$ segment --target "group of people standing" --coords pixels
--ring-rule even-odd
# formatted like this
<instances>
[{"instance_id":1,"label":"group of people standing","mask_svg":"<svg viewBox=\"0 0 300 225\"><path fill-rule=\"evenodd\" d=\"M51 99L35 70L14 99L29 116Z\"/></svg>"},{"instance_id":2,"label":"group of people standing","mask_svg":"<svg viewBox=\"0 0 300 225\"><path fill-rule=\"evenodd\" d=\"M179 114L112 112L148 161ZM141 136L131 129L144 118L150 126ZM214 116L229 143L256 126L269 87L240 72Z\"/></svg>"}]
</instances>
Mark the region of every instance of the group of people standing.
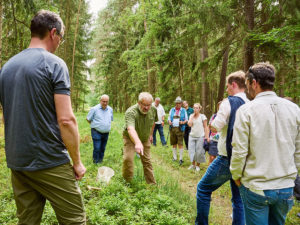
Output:
<instances>
[{"instance_id":1,"label":"group of people standing","mask_svg":"<svg viewBox=\"0 0 300 225\"><path fill-rule=\"evenodd\" d=\"M275 67L268 62L255 64L245 73L241 71L234 72L227 77L227 92L229 96L220 105L217 114L210 126L212 131L218 131L220 136L218 142L219 155L209 166L206 172L197 185L197 216L195 224L207 225L212 193L226 182L230 181L232 197L233 219L232 224L249 225L285 224L286 215L293 206L293 189L296 176L300 166L300 110L298 106L290 101L279 97L272 91L275 80ZM245 90L247 93L252 102L245 96Z\"/></svg>"},{"instance_id":2,"label":"group of people standing","mask_svg":"<svg viewBox=\"0 0 300 225\"><path fill-rule=\"evenodd\" d=\"M207 117L201 113L202 106L198 103L194 104L193 108L189 107L188 102L183 100L178 96L175 100L175 107L171 108L168 119L170 138L170 144L172 145L173 161L177 161L177 149L179 149L179 164L182 165L183 161L183 140L185 143L187 151L188 150L191 163L189 170L193 169L200 172L200 163L205 163L205 153L204 142L207 142L208 152L210 156L210 163L218 154L218 152L216 144L218 140L218 133L210 131L207 122ZM164 108L160 103L160 98L157 97L152 105L158 110L158 120L155 124L153 135L153 145L156 146L156 130L159 130L160 137L162 145L166 147L166 142L163 130L165 114ZM211 122L214 118L215 114L211 119Z\"/></svg>"},{"instance_id":3,"label":"group of people standing","mask_svg":"<svg viewBox=\"0 0 300 225\"><path fill-rule=\"evenodd\" d=\"M287 214L293 205L293 190L295 178L300 167L300 109L296 104L277 96L273 90L275 78L275 67L268 63L256 63L247 72L237 71L227 77L227 92L229 96L220 103L217 114L212 116L208 126L206 116L200 113L201 107L198 103L194 104L193 109L189 108L187 102L182 103L180 96L175 99L175 107L169 111L170 138L173 154L173 160L177 160L177 146L179 150L179 163L183 164L183 139L185 135L191 163L191 169L199 170L199 165L204 159L203 142L209 142L210 164L197 186L197 216L195 224L208 224L208 218L212 193L226 182L230 181L232 196L233 224L243 225L272 224L284 224ZM68 69L64 61L53 54L62 42L65 28L61 18L55 13L41 9L31 20L31 39L29 47L13 57L2 67L0 75L0 102L3 108L3 118L5 126L5 149L7 164L11 171L11 181L17 209L18 224L40 224L46 200L50 202L60 224L86 224L86 215L80 189L77 182L84 176L86 169L81 161L79 146L79 135L77 122L72 110L70 94L70 82ZM129 182L133 179L134 155L139 153L144 169L145 179L148 184L156 184L150 156L150 146L158 144L153 135L158 130L160 134L162 145L167 146L163 131L165 113L157 98L154 103L152 95L143 91L138 98L138 103L128 108L125 114L125 124L123 132L123 164L122 173L125 180ZM109 96L103 95L100 100L100 104L92 108L86 119L91 125L91 129L94 147L93 162L97 164L102 162L113 118L113 110L108 106ZM251 101L245 96L247 92Z\"/></svg>"}]
</instances>

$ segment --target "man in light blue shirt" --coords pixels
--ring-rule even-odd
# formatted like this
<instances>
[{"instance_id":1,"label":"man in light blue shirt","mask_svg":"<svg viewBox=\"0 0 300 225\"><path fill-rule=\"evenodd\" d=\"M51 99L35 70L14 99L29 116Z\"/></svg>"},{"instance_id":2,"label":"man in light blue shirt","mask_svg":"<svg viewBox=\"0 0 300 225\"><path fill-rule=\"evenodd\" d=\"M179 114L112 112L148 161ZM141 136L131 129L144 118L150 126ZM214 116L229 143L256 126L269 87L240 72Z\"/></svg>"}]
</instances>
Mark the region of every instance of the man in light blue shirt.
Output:
<instances>
[{"instance_id":1,"label":"man in light blue shirt","mask_svg":"<svg viewBox=\"0 0 300 225\"><path fill-rule=\"evenodd\" d=\"M109 134L111 127L111 121L113 121L113 110L109 105L108 107L109 97L108 95L102 95L100 99L100 104L97 105L92 108L91 109L88 114L86 119L90 123L94 149L93 150L93 161L95 164L103 162L104 154Z\"/></svg>"}]
</instances>

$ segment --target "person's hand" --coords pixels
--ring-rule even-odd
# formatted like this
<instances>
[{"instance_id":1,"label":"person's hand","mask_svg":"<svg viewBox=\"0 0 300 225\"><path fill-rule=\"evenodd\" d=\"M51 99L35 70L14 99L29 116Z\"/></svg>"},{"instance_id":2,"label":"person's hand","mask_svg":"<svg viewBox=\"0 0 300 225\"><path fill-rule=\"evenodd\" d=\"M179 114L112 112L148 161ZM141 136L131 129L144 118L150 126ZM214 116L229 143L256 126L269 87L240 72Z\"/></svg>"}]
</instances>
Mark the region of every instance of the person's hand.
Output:
<instances>
[{"instance_id":1,"label":"person's hand","mask_svg":"<svg viewBox=\"0 0 300 225\"><path fill-rule=\"evenodd\" d=\"M81 180L83 177L86 171L86 169L82 163L82 162L77 163L79 164L74 164L73 167L75 175L76 180Z\"/></svg>"},{"instance_id":2,"label":"person's hand","mask_svg":"<svg viewBox=\"0 0 300 225\"><path fill-rule=\"evenodd\" d=\"M193 120L194 118L194 114L191 114L189 118Z\"/></svg>"},{"instance_id":3,"label":"person's hand","mask_svg":"<svg viewBox=\"0 0 300 225\"><path fill-rule=\"evenodd\" d=\"M170 126L172 126L172 122L170 121L168 121Z\"/></svg>"},{"instance_id":4,"label":"person's hand","mask_svg":"<svg viewBox=\"0 0 300 225\"><path fill-rule=\"evenodd\" d=\"M210 139L208 138L206 139L209 144L210 140Z\"/></svg>"},{"instance_id":5,"label":"person's hand","mask_svg":"<svg viewBox=\"0 0 300 225\"><path fill-rule=\"evenodd\" d=\"M143 152L144 148L142 144L143 143L138 143L136 144L135 145L135 150L138 154L143 155Z\"/></svg>"},{"instance_id":6,"label":"person's hand","mask_svg":"<svg viewBox=\"0 0 300 225\"><path fill-rule=\"evenodd\" d=\"M215 127L211 126L210 125L210 129L213 133L217 133L217 131Z\"/></svg>"},{"instance_id":7,"label":"person's hand","mask_svg":"<svg viewBox=\"0 0 300 225\"><path fill-rule=\"evenodd\" d=\"M153 135L150 135L149 140L152 145L153 142Z\"/></svg>"},{"instance_id":8,"label":"person's hand","mask_svg":"<svg viewBox=\"0 0 300 225\"><path fill-rule=\"evenodd\" d=\"M239 187L241 186L241 182L239 178L238 180L234 180L235 184Z\"/></svg>"},{"instance_id":9,"label":"person's hand","mask_svg":"<svg viewBox=\"0 0 300 225\"><path fill-rule=\"evenodd\" d=\"M164 121L161 122L162 128L164 125Z\"/></svg>"}]
</instances>

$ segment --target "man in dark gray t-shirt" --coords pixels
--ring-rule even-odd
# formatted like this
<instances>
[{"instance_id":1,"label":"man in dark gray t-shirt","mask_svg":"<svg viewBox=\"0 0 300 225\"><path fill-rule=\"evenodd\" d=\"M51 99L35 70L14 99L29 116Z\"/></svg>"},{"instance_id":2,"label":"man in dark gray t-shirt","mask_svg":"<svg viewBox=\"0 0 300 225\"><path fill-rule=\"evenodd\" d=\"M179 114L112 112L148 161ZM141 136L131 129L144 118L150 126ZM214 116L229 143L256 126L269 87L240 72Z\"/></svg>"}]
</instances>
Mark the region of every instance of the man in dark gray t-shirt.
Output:
<instances>
[{"instance_id":1,"label":"man in dark gray t-shirt","mask_svg":"<svg viewBox=\"0 0 300 225\"><path fill-rule=\"evenodd\" d=\"M64 26L60 17L53 12L42 10L35 15L31 22L31 41L29 47L11 58L3 67L0 74L0 102L3 108L3 113L5 129L5 149L7 165L12 170L12 183L17 209L17 214L20 224L40 224L43 210L46 200L49 200L54 209L60 224L85 224L85 214L80 190L76 181L82 178L86 170L80 159L78 126L71 107L70 92L70 83L68 69L64 61L53 54L62 41L64 30ZM69 163L72 158L72 165Z\"/></svg>"}]
</instances>

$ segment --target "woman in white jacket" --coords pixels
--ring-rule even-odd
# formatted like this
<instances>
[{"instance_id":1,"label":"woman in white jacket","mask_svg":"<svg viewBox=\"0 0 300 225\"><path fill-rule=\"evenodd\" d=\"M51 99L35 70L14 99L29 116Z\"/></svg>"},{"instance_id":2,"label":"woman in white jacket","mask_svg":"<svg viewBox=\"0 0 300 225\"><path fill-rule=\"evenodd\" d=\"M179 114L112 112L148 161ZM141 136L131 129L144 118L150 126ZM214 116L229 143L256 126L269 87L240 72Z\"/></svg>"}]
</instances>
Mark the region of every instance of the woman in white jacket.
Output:
<instances>
[{"instance_id":1,"label":"woman in white jacket","mask_svg":"<svg viewBox=\"0 0 300 225\"><path fill-rule=\"evenodd\" d=\"M188 123L188 124L191 128L191 131L189 135L189 140L188 149L191 163L193 164L187 169L195 169L196 171L200 171L200 163L206 162L205 161L205 151L203 147L204 137L209 143L209 130L207 124L207 118L204 114L200 114L201 106L199 103L195 103L193 109L194 107L194 112L190 117Z\"/></svg>"}]
</instances>

